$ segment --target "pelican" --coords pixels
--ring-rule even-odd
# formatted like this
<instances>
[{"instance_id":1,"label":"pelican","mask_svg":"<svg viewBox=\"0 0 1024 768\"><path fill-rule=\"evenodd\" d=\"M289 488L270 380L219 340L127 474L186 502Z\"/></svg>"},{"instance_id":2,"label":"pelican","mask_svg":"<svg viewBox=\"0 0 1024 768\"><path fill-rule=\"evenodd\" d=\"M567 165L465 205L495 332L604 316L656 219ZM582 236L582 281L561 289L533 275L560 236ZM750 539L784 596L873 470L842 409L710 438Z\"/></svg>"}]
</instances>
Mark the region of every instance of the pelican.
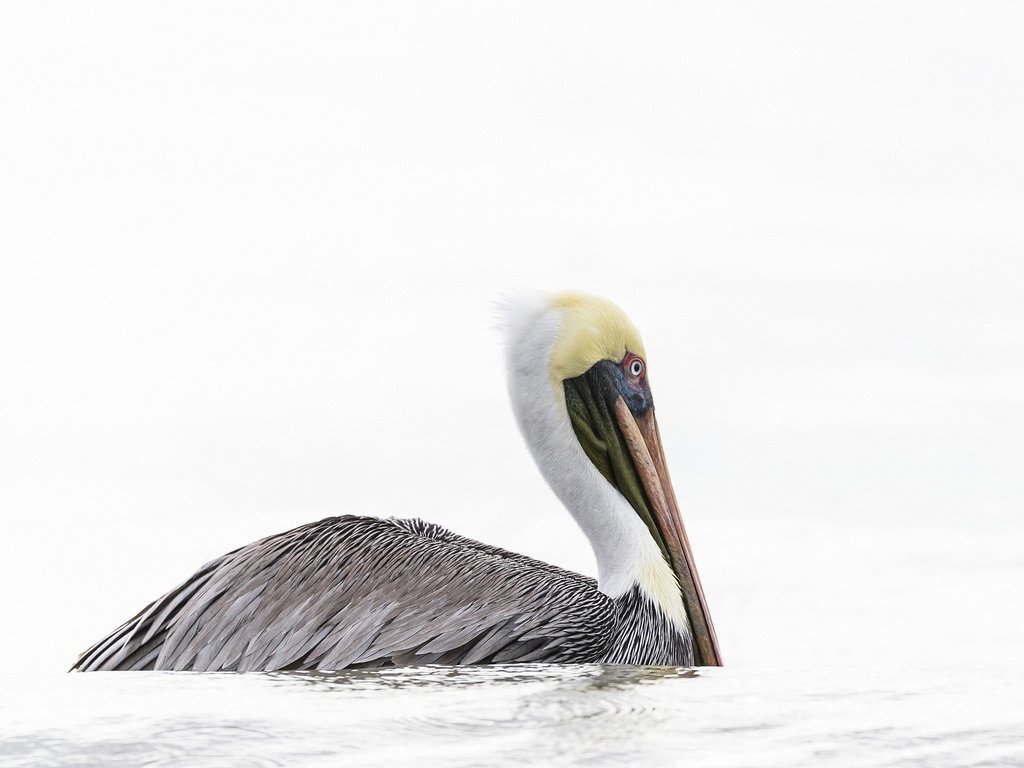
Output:
<instances>
[{"instance_id":1,"label":"pelican","mask_svg":"<svg viewBox=\"0 0 1024 768\"><path fill-rule=\"evenodd\" d=\"M248 544L210 562L83 653L72 670L181 670L214 671L324 670L434 664L455 665L534 662L696 666L721 666L719 646L669 477L655 416L644 348L637 330L614 302L576 292L522 296L509 302L506 321L508 390L518 426L545 480L575 519L593 547L598 573L597 580L462 536L420 519L383 519L347 515L327 518Z\"/></svg>"}]
</instances>

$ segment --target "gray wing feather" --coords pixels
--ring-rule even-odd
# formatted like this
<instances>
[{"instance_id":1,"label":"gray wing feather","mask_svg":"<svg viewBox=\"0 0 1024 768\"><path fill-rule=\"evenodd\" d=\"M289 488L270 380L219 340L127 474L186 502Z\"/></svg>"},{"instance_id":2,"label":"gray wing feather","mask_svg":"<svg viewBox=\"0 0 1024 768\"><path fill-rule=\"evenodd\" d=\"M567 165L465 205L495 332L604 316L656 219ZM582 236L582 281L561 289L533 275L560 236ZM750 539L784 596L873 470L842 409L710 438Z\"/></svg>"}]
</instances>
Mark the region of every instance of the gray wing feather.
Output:
<instances>
[{"instance_id":1,"label":"gray wing feather","mask_svg":"<svg viewBox=\"0 0 1024 768\"><path fill-rule=\"evenodd\" d=\"M346 516L324 519L248 545L213 561L82 654L73 668L83 671L125 669L226 670L332 669L419 664L465 664L532 661L579 662L599 660L611 641L614 606L591 579L502 549L485 545L423 521Z\"/></svg>"}]
</instances>

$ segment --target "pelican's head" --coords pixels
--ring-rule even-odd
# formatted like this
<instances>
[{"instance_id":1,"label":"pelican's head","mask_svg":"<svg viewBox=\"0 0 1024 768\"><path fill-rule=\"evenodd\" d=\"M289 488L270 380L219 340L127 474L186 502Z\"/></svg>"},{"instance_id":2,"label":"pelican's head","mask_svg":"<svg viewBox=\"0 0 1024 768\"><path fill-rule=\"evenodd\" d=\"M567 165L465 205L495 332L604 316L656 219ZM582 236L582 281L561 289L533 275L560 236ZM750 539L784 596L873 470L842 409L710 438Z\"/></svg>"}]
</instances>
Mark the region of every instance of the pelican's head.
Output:
<instances>
[{"instance_id":1,"label":"pelican's head","mask_svg":"<svg viewBox=\"0 0 1024 768\"><path fill-rule=\"evenodd\" d=\"M622 591L622 585L612 585L624 572L652 593L670 610L672 601L685 607L697 665L720 665L717 640L669 476L654 411L645 351L639 333L621 309L608 299L574 292L520 297L510 303L508 315L509 388L518 423L545 478L580 523L595 549L603 591ZM669 569L674 576L667 587L647 572ZM643 561L652 557L663 562L647 568L623 560Z\"/></svg>"}]
</instances>

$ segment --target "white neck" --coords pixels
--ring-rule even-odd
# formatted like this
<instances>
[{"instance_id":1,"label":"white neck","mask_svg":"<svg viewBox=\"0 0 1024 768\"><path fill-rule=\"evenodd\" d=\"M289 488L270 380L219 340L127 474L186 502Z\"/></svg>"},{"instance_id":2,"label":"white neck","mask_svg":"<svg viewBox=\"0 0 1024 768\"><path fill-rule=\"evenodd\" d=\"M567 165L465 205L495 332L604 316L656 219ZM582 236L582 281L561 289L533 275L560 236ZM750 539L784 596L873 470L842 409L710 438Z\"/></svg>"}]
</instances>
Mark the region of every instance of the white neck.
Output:
<instances>
[{"instance_id":1,"label":"white neck","mask_svg":"<svg viewBox=\"0 0 1024 768\"><path fill-rule=\"evenodd\" d=\"M563 392L553 387L549 374L549 363L562 318L557 310L552 308L540 297L529 303L511 308L509 317L508 384L513 410L523 436L543 476L588 538L596 557L599 589L613 599L625 594L634 586L639 586L679 626L688 627L676 578L644 523L620 492L605 479L586 455L571 425Z\"/></svg>"}]
</instances>

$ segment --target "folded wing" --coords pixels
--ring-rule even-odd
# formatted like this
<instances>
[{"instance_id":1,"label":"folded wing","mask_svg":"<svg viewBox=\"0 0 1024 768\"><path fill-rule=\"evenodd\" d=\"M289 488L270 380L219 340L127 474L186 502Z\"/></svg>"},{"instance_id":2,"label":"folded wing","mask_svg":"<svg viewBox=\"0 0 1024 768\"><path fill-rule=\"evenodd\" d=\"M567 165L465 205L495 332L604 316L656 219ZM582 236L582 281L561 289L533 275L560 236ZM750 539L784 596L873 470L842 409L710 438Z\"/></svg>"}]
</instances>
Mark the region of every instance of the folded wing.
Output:
<instances>
[{"instance_id":1,"label":"folded wing","mask_svg":"<svg viewBox=\"0 0 1024 768\"><path fill-rule=\"evenodd\" d=\"M329 669L411 665L534 662L583 662L599 660L610 643L615 608L592 579L516 554L470 540L423 521L344 516L325 519L256 542L214 560L81 655L73 670L168 670L227 671Z\"/></svg>"}]
</instances>

